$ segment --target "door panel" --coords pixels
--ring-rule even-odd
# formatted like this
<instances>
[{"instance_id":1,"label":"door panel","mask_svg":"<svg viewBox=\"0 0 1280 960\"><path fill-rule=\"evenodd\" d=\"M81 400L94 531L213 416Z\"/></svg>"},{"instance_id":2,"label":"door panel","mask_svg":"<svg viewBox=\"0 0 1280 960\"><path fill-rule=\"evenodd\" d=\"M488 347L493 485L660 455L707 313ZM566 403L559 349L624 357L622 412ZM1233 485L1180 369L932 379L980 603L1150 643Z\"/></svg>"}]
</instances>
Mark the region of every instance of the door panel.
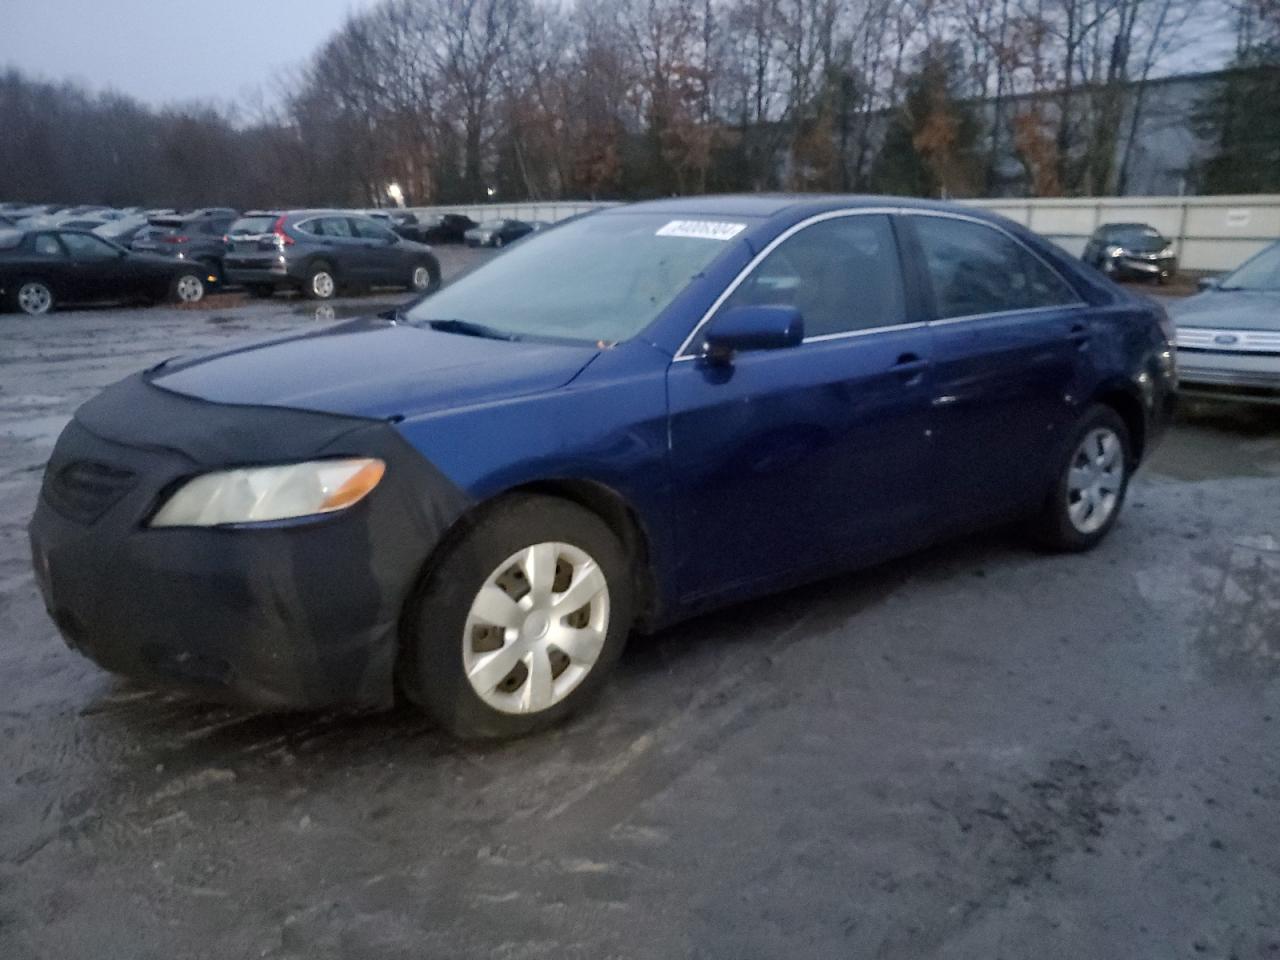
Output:
<instances>
[{"instance_id":1,"label":"door panel","mask_svg":"<svg viewBox=\"0 0 1280 960\"><path fill-rule=\"evenodd\" d=\"M679 573L682 592L691 599L758 582L766 589L771 578L875 559L909 550L930 539L929 455L929 330L919 326L809 343L790 349L741 355L727 368L697 360L673 363L669 375L671 457L677 500L676 526L682 563Z\"/></svg>"},{"instance_id":2,"label":"door panel","mask_svg":"<svg viewBox=\"0 0 1280 960\"><path fill-rule=\"evenodd\" d=\"M941 519L949 527L961 529L1007 517L1038 502L1059 439L1070 426L1076 411L1073 404L1082 350L1072 331L1084 321L1081 307L1057 311L1009 314L936 325L933 330L935 431L939 476L946 478L938 494Z\"/></svg>"},{"instance_id":3,"label":"door panel","mask_svg":"<svg viewBox=\"0 0 1280 960\"><path fill-rule=\"evenodd\" d=\"M991 225L959 216L913 214L903 219L933 305L934 399L940 521L949 529L963 529L1003 519L1037 504L1045 494L1059 438L1073 423L1077 390L1088 364L1087 310L1068 283L1017 238Z\"/></svg>"},{"instance_id":4,"label":"door panel","mask_svg":"<svg viewBox=\"0 0 1280 960\"><path fill-rule=\"evenodd\" d=\"M772 243L724 301L719 313L743 306L786 305L800 312L808 339L796 348L740 353L724 365L698 359L676 360L669 371L670 437L682 563L681 590L692 599L739 588L769 589L786 579L904 551L930 538L929 454L930 334L923 322L909 323L895 232L887 214L830 214L787 232Z\"/></svg>"}]
</instances>

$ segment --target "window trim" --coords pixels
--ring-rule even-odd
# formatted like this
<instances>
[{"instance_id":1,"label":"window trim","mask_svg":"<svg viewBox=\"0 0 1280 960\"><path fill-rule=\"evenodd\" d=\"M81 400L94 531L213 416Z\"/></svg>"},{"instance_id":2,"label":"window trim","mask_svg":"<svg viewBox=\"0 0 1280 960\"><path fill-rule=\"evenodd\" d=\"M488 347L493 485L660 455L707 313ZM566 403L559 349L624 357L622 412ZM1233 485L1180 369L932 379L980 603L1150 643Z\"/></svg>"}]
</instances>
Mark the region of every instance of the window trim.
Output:
<instances>
[{"instance_id":1,"label":"window trim","mask_svg":"<svg viewBox=\"0 0 1280 960\"><path fill-rule=\"evenodd\" d=\"M758 253L747 264L719 295L678 348L672 362L679 362L699 359L700 353L685 353L701 330L712 318L724 303L737 289L774 250L793 235L808 227L825 221L863 215L895 215L902 208L894 207L868 207L864 208L846 208L817 214L792 225L773 239ZM923 322L884 325L805 338L801 343L820 342L886 330L922 326ZM899 245L895 242L894 251L896 257L901 261Z\"/></svg>"},{"instance_id":2,"label":"window trim","mask_svg":"<svg viewBox=\"0 0 1280 960\"><path fill-rule=\"evenodd\" d=\"M699 333L729 297L773 250L792 235L809 226L827 220L860 215L888 215L905 219L913 217L931 217L971 222L1002 234L1028 252L1046 267L1074 294L1079 297L1076 286L1042 255L1000 224L959 212L901 207L884 207L844 208L817 214L792 225L776 237L751 259L725 288L694 326L677 350L672 363L700 359L697 352L686 352ZM838 333L806 337L801 344L861 336L882 331L912 329L929 326L939 326L1004 316L1081 309L1090 305L1082 299L1060 305L989 312L948 318L938 318L931 282L929 293L930 320L885 325ZM898 255L901 263L903 254L899 242ZM906 264L902 263L905 278Z\"/></svg>"},{"instance_id":3,"label":"window trim","mask_svg":"<svg viewBox=\"0 0 1280 960\"><path fill-rule=\"evenodd\" d=\"M969 314L953 317L939 317L935 293L931 277L926 273L926 277L929 281L929 295L932 318L927 323L932 326L949 325L960 322L1008 316L1080 309L1090 305L1080 297L1074 284L1043 256L1007 229L977 217L946 211L906 209L901 214L904 218L923 217L957 220L976 224L1002 234L1035 258L1059 280L1077 299L1071 302L1041 307L1029 307ZM921 244L912 224L913 241L917 245Z\"/></svg>"}]
</instances>

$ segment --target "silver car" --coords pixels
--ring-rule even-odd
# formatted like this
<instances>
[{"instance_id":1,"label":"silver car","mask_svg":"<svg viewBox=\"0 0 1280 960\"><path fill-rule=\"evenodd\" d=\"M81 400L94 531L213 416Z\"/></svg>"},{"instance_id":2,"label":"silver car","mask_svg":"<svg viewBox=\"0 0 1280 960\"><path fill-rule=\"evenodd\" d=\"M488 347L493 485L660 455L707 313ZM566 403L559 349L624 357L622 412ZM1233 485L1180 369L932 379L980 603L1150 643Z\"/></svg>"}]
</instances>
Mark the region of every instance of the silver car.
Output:
<instances>
[{"instance_id":1,"label":"silver car","mask_svg":"<svg viewBox=\"0 0 1280 960\"><path fill-rule=\"evenodd\" d=\"M1280 242L1270 246L1225 277L1204 283L1202 293L1170 305L1169 312L1177 327L1176 339L1180 392L1192 395L1227 396L1233 399L1280 404Z\"/></svg>"}]
</instances>

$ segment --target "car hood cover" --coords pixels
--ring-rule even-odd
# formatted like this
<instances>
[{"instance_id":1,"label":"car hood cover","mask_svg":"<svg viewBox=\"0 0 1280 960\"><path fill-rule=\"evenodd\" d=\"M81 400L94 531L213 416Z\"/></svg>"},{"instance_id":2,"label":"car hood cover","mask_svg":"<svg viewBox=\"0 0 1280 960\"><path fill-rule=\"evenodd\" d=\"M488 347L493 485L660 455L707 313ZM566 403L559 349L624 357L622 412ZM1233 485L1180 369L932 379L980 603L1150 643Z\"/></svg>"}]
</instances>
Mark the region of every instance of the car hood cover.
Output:
<instances>
[{"instance_id":1,"label":"car hood cover","mask_svg":"<svg viewBox=\"0 0 1280 960\"><path fill-rule=\"evenodd\" d=\"M171 360L154 369L148 377L154 386L217 403L275 406L373 418L418 415L451 406L463 406L546 391L570 382L600 351L593 346L504 341L449 333L375 319L352 321L312 333L273 340L188 359Z\"/></svg>"},{"instance_id":2,"label":"car hood cover","mask_svg":"<svg viewBox=\"0 0 1280 960\"><path fill-rule=\"evenodd\" d=\"M1280 292L1223 290L1207 292L1170 304L1169 313L1179 327L1197 328L1280 331Z\"/></svg>"}]
</instances>

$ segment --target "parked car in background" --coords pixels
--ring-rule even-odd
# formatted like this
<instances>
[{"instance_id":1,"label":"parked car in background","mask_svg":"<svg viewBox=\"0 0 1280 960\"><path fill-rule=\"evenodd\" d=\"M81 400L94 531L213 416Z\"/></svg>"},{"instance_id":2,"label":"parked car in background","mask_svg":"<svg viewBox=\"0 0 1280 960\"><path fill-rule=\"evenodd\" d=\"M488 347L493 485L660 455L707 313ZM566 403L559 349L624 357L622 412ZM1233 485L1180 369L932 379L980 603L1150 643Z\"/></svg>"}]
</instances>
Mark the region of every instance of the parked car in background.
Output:
<instances>
[{"instance_id":1,"label":"parked car in background","mask_svg":"<svg viewBox=\"0 0 1280 960\"><path fill-rule=\"evenodd\" d=\"M440 265L429 246L405 239L374 218L343 211L310 210L304 211L258 211L245 214L229 227L223 255L229 282L242 285L254 296L269 296L279 289L297 289L310 299L331 299L344 287L398 286L424 293L434 291L441 283Z\"/></svg>"},{"instance_id":2,"label":"parked car in background","mask_svg":"<svg viewBox=\"0 0 1280 960\"><path fill-rule=\"evenodd\" d=\"M140 300L154 302L166 300L187 303L199 302L205 294L205 272L201 265L178 259L129 251L88 231L53 229L0 234L0 301L29 315L43 315L60 303Z\"/></svg>"},{"instance_id":3,"label":"parked car in background","mask_svg":"<svg viewBox=\"0 0 1280 960\"><path fill-rule=\"evenodd\" d=\"M104 223L93 228L93 232L112 242L124 247L129 247L132 241L142 229L148 225L147 217L140 215L131 215L120 219Z\"/></svg>"},{"instance_id":4,"label":"parked car in background","mask_svg":"<svg viewBox=\"0 0 1280 960\"><path fill-rule=\"evenodd\" d=\"M365 215L388 227L400 236L406 239L417 242L426 242L423 236L423 231L416 215L409 211L401 210L375 210L366 212Z\"/></svg>"},{"instance_id":5,"label":"parked car in background","mask_svg":"<svg viewBox=\"0 0 1280 960\"><path fill-rule=\"evenodd\" d=\"M392 705L397 687L453 732L467 738L516 736L559 721L601 689L635 622L653 629L710 609L900 555L969 531L1022 519L1054 549L1084 551L1103 541L1120 515L1129 481L1165 424L1172 396L1171 335L1161 306L1118 288L1014 223L954 205L876 197L751 196L678 199L611 209L534 236L395 316L361 319L299 337L169 361L111 387L79 408L53 449L30 534L37 583L54 620L70 644L109 669L156 682L187 683L273 706Z\"/></svg>"},{"instance_id":6,"label":"parked car in background","mask_svg":"<svg viewBox=\"0 0 1280 960\"><path fill-rule=\"evenodd\" d=\"M502 247L525 236L533 231L533 227L526 222L514 219L496 219L483 222L473 228L467 230L464 235L467 245L474 247Z\"/></svg>"},{"instance_id":7,"label":"parked car in background","mask_svg":"<svg viewBox=\"0 0 1280 960\"><path fill-rule=\"evenodd\" d=\"M1177 263L1172 243L1153 227L1139 223L1113 223L1100 226L1087 243L1082 259L1115 279L1143 279L1166 283L1177 271Z\"/></svg>"},{"instance_id":8,"label":"parked car in background","mask_svg":"<svg viewBox=\"0 0 1280 960\"><path fill-rule=\"evenodd\" d=\"M477 223L466 215L455 213L444 213L420 219L419 223L424 243L464 243L466 231L476 228Z\"/></svg>"},{"instance_id":9,"label":"parked car in background","mask_svg":"<svg viewBox=\"0 0 1280 960\"><path fill-rule=\"evenodd\" d=\"M1268 247L1230 274L1204 283L1201 294L1174 302L1168 309L1177 326L1177 354L1180 390L1185 394L1280 404L1280 242Z\"/></svg>"},{"instance_id":10,"label":"parked car in background","mask_svg":"<svg viewBox=\"0 0 1280 960\"><path fill-rule=\"evenodd\" d=\"M149 219L147 226L137 231L130 243L131 249L140 252L174 256L203 265L205 269L203 277L210 286L217 287L224 283L223 257L225 250L224 235L235 218L235 212L222 209L206 209L183 215L157 216Z\"/></svg>"}]
</instances>

